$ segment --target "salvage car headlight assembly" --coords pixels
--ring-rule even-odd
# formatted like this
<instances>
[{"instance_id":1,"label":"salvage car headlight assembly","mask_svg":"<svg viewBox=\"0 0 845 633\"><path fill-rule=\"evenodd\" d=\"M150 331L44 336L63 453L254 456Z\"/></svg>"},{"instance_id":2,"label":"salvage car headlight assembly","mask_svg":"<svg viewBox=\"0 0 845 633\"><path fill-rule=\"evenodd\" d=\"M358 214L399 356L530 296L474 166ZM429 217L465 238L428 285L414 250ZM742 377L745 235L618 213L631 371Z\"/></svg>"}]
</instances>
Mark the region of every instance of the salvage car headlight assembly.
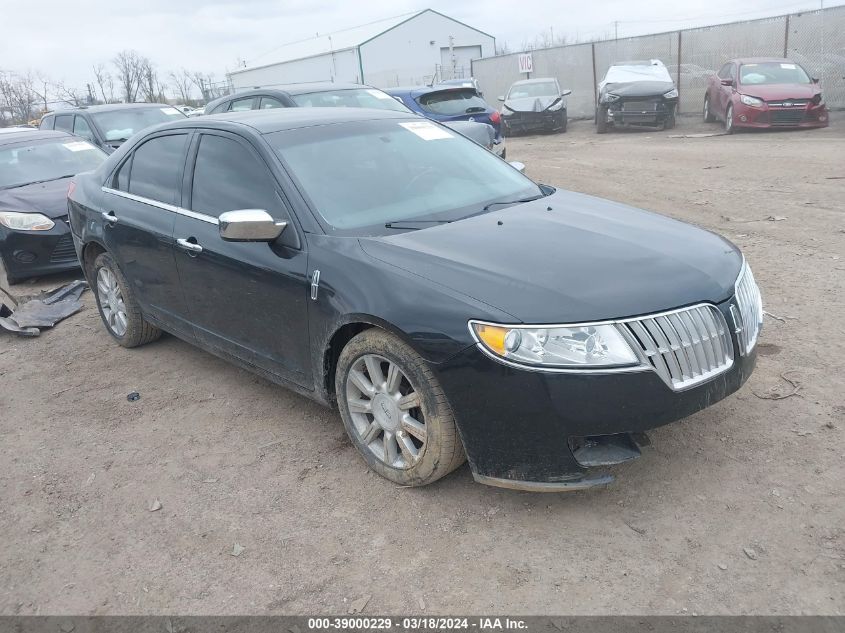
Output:
<instances>
[{"instance_id":1,"label":"salvage car headlight assembly","mask_svg":"<svg viewBox=\"0 0 845 633\"><path fill-rule=\"evenodd\" d=\"M613 102L619 99L620 99L620 95L619 95L612 93L606 93L605 98L604 96L604 101L608 103Z\"/></svg>"},{"instance_id":2,"label":"salvage car headlight assembly","mask_svg":"<svg viewBox=\"0 0 845 633\"><path fill-rule=\"evenodd\" d=\"M560 99L559 100L550 105L547 109L549 111L559 111L562 109L563 105L563 101L564 100Z\"/></svg>"},{"instance_id":3,"label":"salvage car headlight assembly","mask_svg":"<svg viewBox=\"0 0 845 633\"><path fill-rule=\"evenodd\" d=\"M677 98L679 95L677 88L674 88L669 91L665 93L664 93L663 97L668 99Z\"/></svg>"},{"instance_id":4,"label":"salvage car headlight assembly","mask_svg":"<svg viewBox=\"0 0 845 633\"><path fill-rule=\"evenodd\" d=\"M748 106L755 107L761 107L763 104L763 100L751 96L745 95L741 95L740 98L741 103Z\"/></svg>"},{"instance_id":5,"label":"salvage car headlight assembly","mask_svg":"<svg viewBox=\"0 0 845 633\"><path fill-rule=\"evenodd\" d=\"M53 221L45 215L38 213L25 213L9 211L0 211L0 223L7 228L14 230L27 231L44 231L52 229L55 225Z\"/></svg>"},{"instance_id":6,"label":"salvage car headlight assembly","mask_svg":"<svg viewBox=\"0 0 845 633\"><path fill-rule=\"evenodd\" d=\"M529 369L567 369L574 370L601 369L639 365L640 361L614 324L593 324L558 326L539 326L503 325L474 321L469 322L471 333L483 351L497 359L524 366Z\"/></svg>"}]
</instances>

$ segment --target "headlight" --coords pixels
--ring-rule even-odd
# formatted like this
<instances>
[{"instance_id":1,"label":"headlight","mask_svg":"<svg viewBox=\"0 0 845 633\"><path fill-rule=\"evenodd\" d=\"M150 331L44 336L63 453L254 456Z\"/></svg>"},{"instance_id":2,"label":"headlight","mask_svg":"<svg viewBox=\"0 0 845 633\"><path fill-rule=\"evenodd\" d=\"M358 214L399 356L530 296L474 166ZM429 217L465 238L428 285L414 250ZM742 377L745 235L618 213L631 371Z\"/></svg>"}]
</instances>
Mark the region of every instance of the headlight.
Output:
<instances>
[{"instance_id":1,"label":"headlight","mask_svg":"<svg viewBox=\"0 0 845 633\"><path fill-rule=\"evenodd\" d=\"M516 326L500 325L470 321L471 333L485 351L496 357L516 363L539 368L593 369L619 366L638 365L640 361L617 328L611 324L583 325L545 327L539 326Z\"/></svg>"},{"instance_id":2,"label":"headlight","mask_svg":"<svg viewBox=\"0 0 845 633\"><path fill-rule=\"evenodd\" d=\"M549 111L559 111L562 109L563 105L563 101L561 98L559 101L553 104L546 109Z\"/></svg>"},{"instance_id":3,"label":"headlight","mask_svg":"<svg viewBox=\"0 0 845 633\"><path fill-rule=\"evenodd\" d=\"M673 89L665 93L664 93L663 97L669 99L673 98L677 98L679 95L677 88L673 88Z\"/></svg>"},{"instance_id":4,"label":"headlight","mask_svg":"<svg viewBox=\"0 0 845 633\"><path fill-rule=\"evenodd\" d=\"M746 95L740 95L740 102L748 106L755 107L761 107L763 104L763 100L753 97Z\"/></svg>"},{"instance_id":5,"label":"headlight","mask_svg":"<svg viewBox=\"0 0 845 633\"><path fill-rule=\"evenodd\" d=\"M607 93L605 96L605 102L612 102L617 100L621 97L619 95L612 93Z\"/></svg>"},{"instance_id":6,"label":"headlight","mask_svg":"<svg viewBox=\"0 0 845 633\"><path fill-rule=\"evenodd\" d=\"M51 219L39 213L24 213L8 211L0 211L0 224L10 229L25 231L45 231L51 229L56 225Z\"/></svg>"}]
</instances>

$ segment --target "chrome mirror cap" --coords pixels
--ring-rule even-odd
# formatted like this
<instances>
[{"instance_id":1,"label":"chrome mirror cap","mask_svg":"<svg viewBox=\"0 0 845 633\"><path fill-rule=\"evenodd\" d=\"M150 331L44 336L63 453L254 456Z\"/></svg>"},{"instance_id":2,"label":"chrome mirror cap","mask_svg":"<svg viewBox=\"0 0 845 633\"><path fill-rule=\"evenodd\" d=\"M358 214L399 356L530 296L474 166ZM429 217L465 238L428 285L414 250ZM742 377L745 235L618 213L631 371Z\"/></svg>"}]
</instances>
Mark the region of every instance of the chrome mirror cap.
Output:
<instances>
[{"instance_id":1,"label":"chrome mirror cap","mask_svg":"<svg viewBox=\"0 0 845 633\"><path fill-rule=\"evenodd\" d=\"M241 209L222 213L218 219L219 233L222 239L228 241L274 241L287 226L287 222L282 221L276 222L268 212L262 209Z\"/></svg>"},{"instance_id":2,"label":"chrome mirror cap","mask_svg":"<svg viewBox=\"0 0 845 633\"><path fill-rule=\"evenodd\" d=\"M509 164L518 171L524 174L525 170L525 166L523 162L513 161L509 163Z\"/></svg>"}]
</instances>

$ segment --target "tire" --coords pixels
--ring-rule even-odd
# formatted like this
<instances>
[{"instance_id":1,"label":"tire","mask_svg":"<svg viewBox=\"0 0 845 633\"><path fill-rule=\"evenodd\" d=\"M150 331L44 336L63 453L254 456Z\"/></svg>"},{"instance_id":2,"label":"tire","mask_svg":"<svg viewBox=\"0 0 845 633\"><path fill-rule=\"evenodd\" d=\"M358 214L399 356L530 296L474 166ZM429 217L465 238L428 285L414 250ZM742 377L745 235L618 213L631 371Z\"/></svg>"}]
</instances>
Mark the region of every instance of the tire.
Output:
<instances>
[{"instance_id":1,"label":"tire","mask_svg":"<svg viewBox=\"0 0 845 633\"><path fill-rule=\"evenodd\" d=\"M708 123L712 123L716 121L716 117L712 112L710 108L710 100L709 95L706 95L704 100L703 113L703 118L704 122Z\"/></svg>"},{"instance_id":2,"label":"tire","mask_svg":"<svg viewBox=\"0 0 845 633\"><path fill-rule=\"evenodd\" d=\"M596 130L598 134L603 134L607 132L607 108L602 106L597 107L596 120Z\"/></svg>"},{"instance_id":3,"label":"tire","mask_svg":"<svg viewBox=\"0 0 845 633\"><path fill-rule=\"evenodd\" d=\"M729 104L725 115L725 134L734 134L735 130L733 122L733 108L732 104Z\"/></svg>"},{"instance_id":4,"label":"tire","mask_svg":"<svg viewBox=\"0 0 845 633\"><path fill-rule=\"evenodd\" d=\"M355 336L341 351L335 376L335 386L339 411L350 440L371 469L382 477L402 486L421 486L429 484L450 473L466 460L449 403L436 377L422 358L398 337L378 328L371 328ZM395 391L390 387L391 364L400 372ZM405 404L396 407L400 397L408 398ZM373 380L370 366L379 374ZM424 428L424 442L420 437L420 428ZM408 449L408 441L417 452Z\"/></svg>"},{"instance_id":5,"label":"tire","mask_svg":"<svg viewBox=\"0 0 845 633\"><path fill-rule=\"evenodd\" d=\"M162 334L161 330L147 322L143 317L133 290L112 256L105 251L95 259L92 279L94 284L92 289L95 295L99 312L107 331L122 347L133 348L157 340ZM118 292L110 293L103 282L109 275L113 277ZM122 313L125 317L125 326L121 327L121 319L113 316L118 305L123 305Z\"/></svg>"}]
</instances>

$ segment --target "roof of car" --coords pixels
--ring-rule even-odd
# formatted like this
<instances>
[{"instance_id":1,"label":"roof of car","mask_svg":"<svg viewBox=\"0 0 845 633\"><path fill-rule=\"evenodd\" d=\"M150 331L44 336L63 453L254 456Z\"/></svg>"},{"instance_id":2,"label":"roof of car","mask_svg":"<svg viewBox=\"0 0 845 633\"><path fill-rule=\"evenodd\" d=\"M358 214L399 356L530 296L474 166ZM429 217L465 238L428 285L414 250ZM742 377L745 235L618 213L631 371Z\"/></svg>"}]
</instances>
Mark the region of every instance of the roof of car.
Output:
<instances>
[{"instance_id":1,"label":"roof of car","mask_svg":"<svg viewBox=\"0 0 845 633\"><path fill-rule=\"evenodd\" d=\"M20 128L22 129L4 131L0 136L0 145L12 144L22 141L42 140L52 138L73 138L72 134L63 131L43 130Z\"/></svg>"},{"instance_id":2,"label":"roof of car","mask_svg":"<svg viewBox=\"0 0 845 633\"><path fill-rule=\"evenodd\" d=\"M251 127L261 134L304 127L359 121L387 119L419 119L413 113L378 109L337 107L325 108L281 108L221 113L166 123L150 129L158 130L175 127L209 127L210 122L215 121L245 125Z\"/></svg>"},{"instance_id":3,"label":"roof of car","mask_svg":"<svg viewBox=\"0 0 845 633\"><path fill-rule=\"evenodd\" d=\"M781 57L750 57L746 58L738 58L729 61L742 64L755 63L780 63L797 64L797 63L789 59Z\"/></svg>"},{"instance_id":4,"label":"roof of car","mask_svg":"<svg viewBox=\"0 0 845 633\"><path fill-rule=\"evenodd\" d=\"M543 77L539 78L535 78L520 80L513 83L512 85L521 85L541 83L546 83L551 81L555 81L555 78L551 77Z\"/></svg>"},{"instance_id":5,"label":"roof of car","mask_svg":"<svg viewBox=\"0 0 845 633\"><path fill-rule=\"evenodd\" d=\"M100 112L128 109L174 107L167 104L157 103L130 103L108 104L74 107L58 110L48 113L48 115L57 115L83 111L95 113Z\"/></svg>"}]
</instances>

